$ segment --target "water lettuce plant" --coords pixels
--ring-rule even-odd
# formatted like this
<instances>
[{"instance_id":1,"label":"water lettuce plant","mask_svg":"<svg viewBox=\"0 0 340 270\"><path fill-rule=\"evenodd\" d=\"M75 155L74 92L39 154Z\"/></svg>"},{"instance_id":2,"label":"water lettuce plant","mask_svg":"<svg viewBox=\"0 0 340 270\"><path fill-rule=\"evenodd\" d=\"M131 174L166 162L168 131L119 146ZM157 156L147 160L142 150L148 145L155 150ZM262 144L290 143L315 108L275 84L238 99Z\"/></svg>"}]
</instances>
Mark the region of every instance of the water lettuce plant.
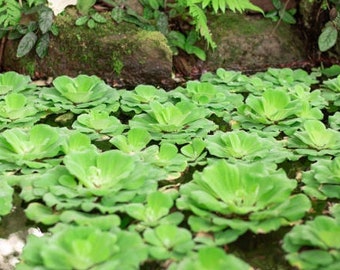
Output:
<instances>
[{"instance_id":1,"label":"water lettuce plant","mask_svg":"<svg viewBox=\"0 0 340 270\"><path fill-rule=\"evenodd\" d=\"M236 131L226 132L217 131L212 135L208 135L205 140L206 147L211 155L221 158L227 158L231 162L248 161L246 162L261 161L271 163L280 163L293 155L285 148L284 148L282 143L272 138L261 138L258 134L253 134L240 130L234 130Z\"/></svg>"},{"instance_id":2,"label":"water lettuce plant","mask_svg":"<svg viewBox=\"0 0 340 270\"><path fill-rule=\"evenodd\" d=\"M306 120L303 125L303 128L300 129L291 136L288 141L288 147L293 148L296 153L300 155L305 155L309 157L309 159L315 159L315 157L319 157L334 156L340 153L340 132L326 127L321 121L315 120Z\"/></svg>"},{"instance_id":3,"label":"water lettuce plant","mask_svg":"<svg viewBox=\"0 0 340 270\"><path fill-rule=\"evenodd\" d=\"M204 139L198 138L194 138L192 141L185 145L181 147L180 151L187 159L188 165L192 166L201 165L205 165L206 163L206 158L207 154L206 149L206 142L202 140Z\"/></svg>"},{"instance_id":4,"label":"water lettuce plant","mask_svg":"<svg viewBox=\"0 0 340 270\"><path fill-rule=\"evenodd\" d=\"M72 152L79 152L89 150L89 149L98 150L96 146L91 143L91 141L90 137L86 134L82 133L78 131L71 130L65 129L67 130L63 130L65 139L62 142L61 149L64 154L68 154Z\"/></svg>"},{"instance_id":5,"label":"water lettuce plant","mask_svg":"<svg viewBox=\"0 0 340 270\"><path fill-rule=\"evenodd\" d=\"M48 114L44 111L43 111L41 107L37 106L36 101L36 97L31 96L30 99L21 93L12 92L5 95L3 100L0 100L0 129L7 128L30 126L37 122L42 118Z\"/></svg>"},{"instance_id":6,"label":"water lettuce plant","mask_svg":"<svg viewBox=\"0 0 340 270\"><path fill-rule=\"evenodd\" d=\"M17 73L13 71L11 71L0 74L0 95L4 95L8 93L11 93L16 92L16 93L32 89L36 88L35 87L31 82L31 78L28 76Z\"/></svg>"},{"instance_id":7,"label":"water lettuce plant","mask_svg":"<svg viewBox=\"0 0 340 270\"><path fill-rule=\"evenodd\" d=\"M3 180L1 180L0 183L0 191L1 189L0 196L0 222L1 220L1 216L4 216L10 213L13 206L12 204L13 198L14 189L10 186L9 186L7 182Z\"/></svg>"},{"instance_id":8,"label":"water lettuce plant","mask_svg":"<svg viewBox=\"0 0 340 270\"><path fill-rule=\"evenodd\" d=\"M188 220L191 228L195 231L221 231L231 227L230 239L225 240L234 239L248 229L258 233L260 232L265 233L277 229L281 226L291 224L299 220L303 217L310 207L310 203L307 197L303 194L291 195L297 185L296 181L288 178L283 170L268 169L264 163L239 164L230 164L225 160L222 159L217 161L213 161L200 172L194 172L192 181L181 186L180 191L180 196L177 200L177 208L185 210L189 210L193 213Z\"/></svg>"},{"instance_id":9,"label":"water lettuce plant","mask_svg":"<svg viewBox=\"0 0 340 270\"><path fill-rule=\"evenodd\" d=\"M147 172L143 172L146 167L133 157L116 150L112 150L101 153L91 150L80 152L72 152L64 157L64 163L69 172L76 177L80 184L86 188L90 192L96 195L102 196L111 193L115 193L125 189L126 196L127 195L133 196L141 190L146 181ZM153 179L148 180L152 181Z\"/></svg>"},{"instance_id":10,"label":"water lettuce plant","mask_svg":"<svg viewBox=\"0 0 340 270\"><path fill-rule=\"evenodd\" d=\"M132 128L128 130L126 134L122 135L117 135L110 139L110 143L111 143L120 150L131 155L134 154L139 153L144 149L145 149L148 144L151 140L151 136L147 130L142 128Z\"/></svg>"},{"instance_id":11,"label":"water lettuce plant","mask_svg":"<svg viewBox=\"0 0 340 270\"><path fill-rule=\"evenodd\" d=\"M197 107L194 103L187 101L182 101L174 104L169 102L162 104L156 101L150 103L150 110L144 113L134 116L129 122L129 126L132 128L145 128L151 135L152 139L157 140L164 140L175 143L182 144L194 137L203 137L209 132L214 130L218 127L214 123L206 118L210 113L208 110Z\"/></svg>"},{"instance_id":12,"label":"water lettuce plant","mask_svg":"<svg viewBox=\"0 0 340 270\"><path fill-rule=\"evenodd\" d=\"M287 91L279 89L266 89L261 96L257 96L250 94L247 98L244 105L238 108L238 114L232 119L240 123L241 127L248 129L268 130L269 131L278 132L283 131L291 133L296 129L295 124L299 122L296 118L296 114L301 111L301 103L297 100L293 100L287 92Z\"/></svg>"},{"instance_id":13,"label":"water lettuce plant","mask_svg":"<svg viewBox=\"0 0 340 270\"><path fill-rule=\"evenodd\" d=\"M188 81L185 87L178 87L170 93L173 98L178 98L181 100L187 100L194 103L199 107L205 108L209 110L214 114L220 117L236 108L241 105L243 100L243 96L239 94L232 93L221 88L222 87L218 88L214 85L208 82Z\"/></svg>"},{"instance_id":14,"label":"water lettuce plant","mask_svg":"<svg viewBox=\"0 0 340 270\"><path fill-rule=\"evenodd\" d=\"M45 124L38 124L29 129L19 128L7 129L0 134L0 160L7 163L14 163L19 167L24 165L33 168L40 168L53 166L48 163L48 159L57 156L61 150L62 136L61 137L58 129Z\"/></svg>"},{"instance_id":15,"label":"water lettuce plant","mask_svg":"<svg viewBox=\"0 0 340 270\"><path fill-rule=\"evenodd\" d=\"M290 86L294 86L298 84L303 84L309 86L318 83L318 82L317 78L318 74L317 72L313 73L309 73L304 70L300 69L295 69L295 70L288 68L270 68L266 71L257 73L256 76L261 78L272 83L277 86L283 86L285 87Z\"/></svg>"},{"instance_id":16,"label":"water lettuce plant","mask_svg":"<svg viewBox=\"0 0 340 270\"><path fill-rule=\"evenodd\" d=\"M208 82L212 84L217 88L221 88L231 93L246 92L248 92L246 85L249 84L250 78L238 71L228 70L226 70L222 68L218 68L215 73L209 72L207 72L201 75L200 81L204 82Z\"/></svg>"},{"instance_id":17,"label":"water lettuce plant","mask_svg":"<svg viewBox=\"0 0 340 270\"><path fill-rule=\"evenodd\" d=\"M172 143L165 142L158 145L153 145L145 149L145 151L141 152L141 157L143 161L151 165L155 166L155 168L158 172L158 180L173 180L179 178L184 171L187 167L187 158L179 152L178 148Z\"/></svg>"},{"instance_id":18,"label":"water lettuce plant","mask_svg":"<svg viewBox=\"0 0 340 270\"><path fill-rule=\"evenodd\" d=\"M143 236L145 242L149 245L148 249L151 257L159 260L172 259L178 260L183 258L191 252L194 247L194 242L191 233L187 229L178 227L172 224L162 224L154 228L148 228L144 231Z\"/></svg>"},{"instance_id":19,"label":"water lettuce plant","mask_svg":"<svg viewBox=\"0 0 340 270\"><path fill-rule=\"evenodd\" d=\"M105 270L114 269L124 264L124 269L137 269L138 265L147 258L147 249L141 238L137 233L121 231L117 229L114 231L102 231L96 227L86 226L58 226L52 229L52 235L46 234L40 237L29 235L27 244L23 251L21 263L17 267L18 270L31 269L72 269L83 270L87 269L100 270Z\"/></svg>"},{"instance_id":20,"label":"water lettuce plant","mask_svg":"<svg viewBox=\"0 0 340 270\"><path fill-rule=\"evenodd\" d=\"M184 215L179 212L174 212L170 214L170 211L174 204L174 200L177 196L177 192L166 192L156 191L147 195L146 204L138 203L134 203L130 204L125 208L125 212L131 217L135 219L139 223L134 222L134 223L130 225L130 228L134 228L139 231L149 227L153 227L157 226L161 224L169 224L178 225L184 219Z\"/></svg>"},{"instance_id":21,"label":"water lettuce plant","mask_svg":"<svg viewBox=\"0 0 340 270\"><path fill-rule=\"evenodd\" d=\"M151 136L147 130L139 128L133 128L128 131L126 135L119 135L112 138L110 142L120 150L134 156L142 161L151 165L156 169L152 172L156 174L151 177L161 180L165 179L169 180L178 178L188 165L187 162L188 158L178 152L178 148L174 144L165 142L159 145L152 145L148 146L148 144L151 140Z\"/></svg>"},{"instance_id":22,"label":"water lettuce plant","mask_svg":"<svg viewBox=\"0 0 340 270\"><path fill-rule=\"evenodd\" d=\"M150 108L149 104L153 101L157 101L160 103L164 103L169 100L169 95L163 89L159 89L154 86L150 85L138 85L131 91L120 91L121 97L120 104L121 102L121 108L124 112L128 112L132 111L137 114L147 110Z\"/></svg>"},{"instance_id":23,"label":"water lettuce plant","mask_svg":"<svg viewBox=\"0 0 340 270\"><path fill-rule=\"evenodd\" d=\"M81 132L89 135L92 140L97 140L110 139L110 137L121 134L128 126L122 124L119 119L114 116L110 115L110 112L101 108L95 108L97 109L92 109L87 113L82 114L78 116L76 121L72 125L73 128Z\"/></svg>"},{"instance_id":24,"label":"water lettuce plant","mask_svg":"<svg viewBox=\"0 0 340 270\"><path fill-rule=\"evenodd\" d=\"M57 112L61 110L70 110L75 113L80 113L85 111L88 109L104 104L112 111L116 111L118 109L119 105L118 101L119 97L117 90L112 88L97 76L79 75L77 77L73 78L66 76L59 76L53 80L53 87L43 89L41 93L41 98L50 101L50 108Z\"/></svg>"},{"instance_id":25,"label":"water lettuce plant","mask_svg":"<svg viewBox=\"0 0 340 270\"><path fill-rule=\"evenodd\" d=\"M312 164L310 170L306 172L303 172L302 179L304 186L302 187L303 191L311 197L316 198L320 200L324 200L328 198L333 198L340 199L340 155L331 160L325 159L321 159L316 162Z\"/></svg>"},{"instance_id":26,"label":"water lettuce plant","mask_svg":"<svg viewBox=\"0 0 340 270\"><path fill-rule=\"evenodd\" d=\"M335 130L340 131L340 112L335 112L334 115L329 116L328 121L329 119L329 125L331 128Z\"/></svg>"},{"instance_id":27,"label":"water lettuce plant","mask_svg":"<svg viewBox=\"0 0 340 270\"><path fill-rule=\"evenodd\" d=\"M179 262L173 262L168 269L171 270L175 270L179 269L184 270L204 270L208 269L221 270L229 269L227 270L252 270L253 268L249 265L240 259L230 254L226 254L224 250L216 247L211 247L207 246L200 249L196 252L191 254Z\"/></svg>"},{"instance_id":28,"label":"water lettuce plant","mask_svg":"<svg viewBox=\"0 0 340 270\"><path fill-rule=\"evenodd\" d=\"M304 224L295 226L289 233L285 235L283 243L283 248L287 254L286 257L292 266L305 270L329 269L330 270L339 268L340 264L340 244L339 240L340 226L340 216L338 211L334 211L330 210L334 217L321 215L312 220L308 221ZM336 205L332 208L336 210Z\"/></svg>"},{"instance_id":29,"label":"water lettuce plant","mask_svg":"<svg viewBox=\"0 0 340 270\"><path fill-rule=\"evenodd\" d=\"M322 86L322 94L325 99L330 103L334 104L336 106L340 106L340 75L337 76L337 77L323 81Z\"/></svg>"}]
</instances>

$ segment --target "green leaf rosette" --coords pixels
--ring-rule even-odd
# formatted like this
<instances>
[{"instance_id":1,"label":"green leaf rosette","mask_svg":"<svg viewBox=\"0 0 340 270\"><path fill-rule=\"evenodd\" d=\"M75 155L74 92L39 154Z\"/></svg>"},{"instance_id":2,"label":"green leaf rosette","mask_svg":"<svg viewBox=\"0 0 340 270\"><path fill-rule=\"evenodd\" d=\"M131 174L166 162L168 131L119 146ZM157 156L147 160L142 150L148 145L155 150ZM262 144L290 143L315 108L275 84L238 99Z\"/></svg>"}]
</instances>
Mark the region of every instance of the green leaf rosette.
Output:
<instances>
[{"instance_id":1,"label":"green leaf rosette","mask_svg":"<svg viewBox=\"0 0 340 270\"><path fill-rule=\"evenodd\" d=\"M119 106L118 99L119 101L119 95L117 90L112 88L102 80L96 76L78 75L77 77L73 78L66 76L60 76L53 80L53 86L55 87L44 88L41 94L41 98L50 102L51 111L52 110L58 113L69 110L77 114L84 112L90 109L104 104L106 108L113 112L118 110Z\"/></svg>"},{"instance_id":2,"label":"green leaf rosette","mask_svg":"<svg viewBox=\"0 0 340 270\"><path fill-rule=\"evenodd\" d=\"M124 265L124 269L130 270L134 269L138 269L139 264L147 259L147 249L141 238L137 233L120 231L117 227L114 231L102 231L97 228L89 226L56 226L51 230L53 234L46 234L41 237L30 235L21 257L21 261L17 266L17 270L32 269L68 269L83 270L87 269L98 270L103 270L116 269Z\"/></svg>"},{"instance_id":3,"label":"green leaf rosette","mask_svg":"<svg viewBox=\"0 0 340 270\"><path fill-rule=\"evenodd\" d=\"M145 128L150 134L153 140L161 140L178 144L183 144L195 137L204 137L211 131L215 130L217 127L214 123L205 118L209 115L209 111L198 107L190 101L182 101L174 104L169 102L162 104L155 101L150 103L150 110L146 113L134 116L129 122L130 128Z\"/></svg>"},{"instance_id":4,"label":"green leaf rosette","mask_svg":"<svg viewBox=\"0 0 340 270\"><path fill-rule=\"evenodd\" d=\"M339 239L340 229L340 224L339 205L336 205L330 210L334 217L326 216L318 216L313 220L308 221L304 224L295 226L283 239L283 248L287 254L286 257L292 266L304 270L320 270L318 269L337 270L340 266L340 243Z\"/></svg>"},{"instance_id":5,"label":"green leaf rosette","mask_svg":"<svg viewBox=\"0 0 340 270\"><path fill-rule=\"evenodd\" d=\"M339 156L331 160L321 159L312 165L309 171L303 173L302 178L303 185L302 190L311 197L321 200L324 200L328 198L333 198L340 199L340 156Z\"/></svg>"},{"instance_id":6,"label":"green leaf rosette","mask_svg":"<svg viewBox=\"0 0 340 270\"><path fill-rule=\"evenodd\" d=\"M190 210L192 213L188 221L190 226L193 231L216 232L216 238L220 237L231 236L224 241L231 242L246 231L250 230L256 233L265 233L278 229L282 226L291 224L298 221L303 217L310 207L310 202L306 196L302 194L294 195L292 194L297 184L296 180L288 179L284 171L280 170L269 169L266 164L257 162L250 164L229 164L224 159L212 162L200 172L195 172L192 181L181 186L180 191L180 196L177 200L177 208L184 210Z\"/></svg>"},{"instance_id":7,"label":"green leaf rosette","mask_svg":"<svg viewBox=\"0 0 340 270\"><path fill-rule=\"evenodd\" d=\"M221 158L226 158L229 162L236 163L242 161L246 162L261 161L269 163L280 163L292 157L293 155L290 151L285 148L282 141L278 141L272 138L262 138L258 135L236 130L237 131L225 132L217 131L212 135L208 135L205 140L206 144L206 147L211 155Z\"/></svg>"}]
</instances>

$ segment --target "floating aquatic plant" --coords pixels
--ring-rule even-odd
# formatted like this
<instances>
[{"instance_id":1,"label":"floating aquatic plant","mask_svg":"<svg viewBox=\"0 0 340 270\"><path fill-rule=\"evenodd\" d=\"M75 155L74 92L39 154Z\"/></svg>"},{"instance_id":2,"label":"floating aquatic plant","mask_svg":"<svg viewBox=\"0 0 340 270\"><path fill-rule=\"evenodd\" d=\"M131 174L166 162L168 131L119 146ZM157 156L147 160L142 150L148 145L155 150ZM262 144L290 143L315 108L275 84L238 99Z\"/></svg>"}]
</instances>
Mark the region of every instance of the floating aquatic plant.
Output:
<instances>
[{"instance_id":1,"label":"floating aquatic plant","mask_svg":"<svg viewBox=\"0 0 340 270\"><path fill-rule=\"evenodd\" d=\"M72 152L64 157L64 163L69 172L77 178L80 184L87 188L91 192L96 195L103 195L116 192L123 190L127 193L134 195L140 191L145 183L148 172L144 171L146 167L133 157L116 150L112 150L101 153L91 150L80 152Z\"/></svg>"},{"instance_id":2,"label":"floating aquatic plant","mask_svg":"<svg viewBox=\"0 0 340 270\"><path fill-rule=\"evenodd\" d=\"M135 223L129 226L138 230L142 230L149 227L153 227L157 226L161 224L172 224L177 225L183 220L184 216L182 213L178 212L169 213L174 204L174 200L177 195L176 193L173 193L156 191L147 195L146 204L138 203L134 203L130 204L125 208L125 212L139 222L136 225L136 221Z\"/></svg>"},{"instance_id":3,"label":"floating aquatic plant","mask_svg":"<svg viewBox=\"0 0 340 270\"><path fill-rule=\"evenodd\" d=\"M79 115L76 120L72 125L73 128L89 135L92 140L99 140L112 137L112 136L119 135L128 127L121 123L120 120L115 117L110 115L110 112L99 108L91 110L87 113Z\"/></svg>"},{"instance_id":4,"label":"floating aquatic plant","mask_svg":"<svg viewBox=\"0 0 340 270\"><path fill-rule=\"evenodd\" d=\"M340 75L339 75L336 77L331 79L325 80L322 83L322 87L321 85L322 91L322 96L329 102L329 106L331 109L331 105L334 105L338 107L340 106ZM335 109L332 110L336 110L336 107Z\"/></svg>"},{"instance_id":5,"label":"floating aquatic plant","mask_svg":"<svg viewBox=\"0 0 340 270\"><path fill-rule=\"evenodd\" d=\"M162 224L154 228L148 228L143 232L143 237L148 245L149 243L149 252L152 258L160 260L169 259L179 259L183 258L189 254L192 250L194 246L194 241L192 240L192 236L190 232L186 229L178 227L172 224Z\"/></svg>"},{"instance_id":6,"label":"floating aquatic plant","mask_svg":"<svg viewBox=\"0 0 340 270\"><path fill-rule=\"evenodd\" d=\"M253 268L249 265L240 259L231 254L226 254L225 250L215 247L203 247L196 252L191 254L179 262L173 262L168 269L171 270L175 270L179 269L184 270L204 270L208 269L221 270L229 269L227 270L252 270Z\"/></svg>"},{"instance_id":7,"label":"floating aquatic plant","mask_svg":"<svg viewBox=\"0 0 340 270\"><path fill-rule=\"evenodd\" d=\"M312 197L320 200L324 200L328 198L335 198L340 199L340 155L331 160L325 160L321 159L314 163L312 165L310 170L306 172L303 172L302 181L305 185L302 189L307 194Z\"/></svg>"},{"instance_id":8,"label":"floating aquatic plant","mask_svg":"<svg viewBox=\"0 0 340 270\"><path fill-rule=\"evenodd\" d=\"M230 162L248 161L246 162L261 161L271 163L280 163L293 155L283 147L282 143L272 138L261 138L260 135L248 133L244 131L233 131L224 133L220 131L216 131L213 135L208 135L205 141L209 153L220 158L227 158Z\"/></svg>"},{"instance_id":9,"label":"floating aquatic plant","mask_svg":"<svg viewBox=\"0 0 340 270\"><path fill-rule=\"evenodd\" d=\"M200 138L194 138L192 141L185 145L181 147L180 151L187 159L188 164L191 166L201 165L205 165L206 163L206 158L207 152L205 151L206 149L206 142L204 141Z\"/></svg>"},{"instance_id":10,"label":"floating aquatic plant","mask_svg":"<svg viewBox=\"0 0 340 270\"><path fill-rule=\"evenodd\" d=\"M284 238L283 243L283 248L287 253L286 257L292 266L305 270L332 269L338 269L340 265L340 243L339 239L340 229L340 217L339 212L330 210L334 217L326 216L318 216L313 220L308 221L304 224L295 226ZM337 210L335 205L333 209Z\"/></svg>"},{"instance_id":11,"label":"floating aquatic plant","mask_svg":"<svg viewBox=\"0 0 340 270\"><path fill-rule=\"evenodd\" d=\"M16 93L28 90L32 90L36 87L32 84L31 85L31 80L29 76L24 75L17 73L13 71L11 71L0 74L0 95L5 95L8 93Z\"/></svg>"},{"instance_id":12,"label":"floating aquatic plant","mask_svg":"<svg viewBox=\"0 0 340 270\"><path fill-rule=\"evenodd\" d=\"M14 189L10 186L9 186L5 180L1 179L0 182L0 220L1 222L1 217L10 213L13 206L12 204Z\"/></svg>"},{"instance_id":13,"label":"floating aquatic plant","mask_svg":"<svg viewBox=\"0 0 340 270\"><path fill-rule=\"evenodd\" d=\"M135 116L129 122L130 128L145 128L151 135L153 140L164 140L175 143L182 144L194 137L201 137L206 136L207 133L216 129L217 127L213 122L206 119L209 114L209 111L198 107L191 102L187 101L182 101L175 104L168 102L161 104L155 101L150 103L150 111Z\"/></svg>"},{"instance_id":14,"label":"floating aquatic plant","mask_svg":"<svg viewBox=\"0 0 340 270\"><path fill-rule=\"evenodd\" d=\"M48 163L50 158L55 157L60 153L63 136L60 136L59 129L43 124L38 124L29 129L15 128L6 130L0 134L0 160L4 162L17 164L19 167L24 165L33 168L51 167L53 165Z\"/></svg>"},{"instance_id":15,"label":"floating aquatic plant","mask_svg":"<svg viewBox=\"0 0 340 270\"><path fill-rule=\"evenodd\" d=\"M30 235L22 254L22 260L16 268L20 270L35 268L48 269L73 269L77 270L94 269L92 270L115 269L124 264L124 269L136 269L143 260L147 259L147 249L141 238L137 233L131 232L124 232L117 229L115 232L102 231L96 227L86 226L58 226L52 229L52 235L46 234L41 237Z\"/></svg>"},{"instance_id":16,"label":"floating aquatic plant","mask_svg":"<svg viewBox=\"0 0 340 270\"><path fill-rule=\"evenodd\" d=\"M171 143L164 142L159 145L153 145L147 148L141 153L141 157L143 161L154 166L158 172L158 178L161 180L173 180L179 178L184 171L187 167L187 158L179 152L177 147Z\"/></svg>"},{"instance_id":17,"label":"floating aquatic plant","mask_svg":"<svg viewBox=\"0 0 340 270\"><path fill-rule=\"evenodd\" d=\"M249 229L257 233L261 232L264 233L275 230L284 225L288 225L301 219L310 207L310 203L307 197L301 194L297 195L291 195L297 184L294 180L288 178L282 170L275 170L267 166L263 163L253 163L249 165L243 164L229 164L224 160L219 160L213 162L204 168L202 172L195 172L192 181L181 186L180 191L180 196L177 200L177 207L180 209L193 211L193 215L189 219L189 224L194 231L209 231L216 232L231 228L230 238L225 241L235 240L237 236Z\"/></svg>"},{"instance_id":18,"label":"floating aquatic plant","mask_svg":"<svg viewBox=\"0 0 340 270\"><path fill-rule=\"evenodd\" d=\"M151 136L147 130L142 128L132 128L127 131L127 134L123 135L117 135L110 139L110 143L111 143L120 150L124 152L132 155L133 154L139 153L144 149L146 148L148 144L151 140Z\"/></svg>"},{"instance_id":19,"label":"floating aquatic plant","mask_svg":"<svg viewBox=\"0 0 340 270\"><path fill-rule=\"evenodd\" d=\"M266 89L261 96L257 96L250 94L246 100L244 105L238 108L238 114L232 119L240 123L241 126L246 129L252 129L274 131L290 131L291 129L295 130L298 128L293 125L300 122L296 118L296 114L301 111L301 103L297 100L292 100L287 91L278 89Z\"/></svg>"},{"instance_id":20,"label":"floating aquatic plant","mask_svg":"<svg viewBox=\"0 0 340 270\"><path fill-rule=\"evenodd\" d=\"M63 223L76 225L83 226L92 226L98 228L102 230L110 230L114 226L120 226L120 219L117 215L109 214L104 215L91 213L85 213L81 211L73 210L56 210L52 208L37 202L31 202L25 210L25 214L27 218L38 223L46 225L52 225L58 223Z\"/></svg>"},{"instance_id":21,"label":"floating aquatic plant","mask_svg":"<svg viewBox=\"0 0 340 270\"><path fill-rule=\"evenodd\" d=\"M208 82L188 81L185 87L179 87L174 90L170 93L172 97L181 99L182 100L187 100L194 103L199 107L205 108L209 110L214 114L221 117L243 104L243 96L239 94L233 94L226 90L227 89L218 88L214 85Z\"/></svg>"},{"instance_id":22,"label":"floating aquatic plant","mask_svg":"<svg viewBox=\"0 0 340 270\"><path fill-rule=\"evenodd\" d=\"M214 85L218 88L227 92L233 93L242 92L248 92L247 88L246 90L246 85L250 83L249 82L250 78L238 71L226 70L222 68L218 68L215 73L207 72L202 75L199 81L212 83Z\"/></svg>"},{"instance_id":23,"label":"floating aquatic plant","mask_svg":"<svg viewBox=\"0 0 340 270\"><path fill-rule=\"evenodd\" d=\"M121 108L124 112L128 112L133 111L137 114L150 109L149 103L153 101L157 101L161 103L165 103L169 99L169 95L162 89L158 89L151 85L137 85L134 90L130 91L121 91Z\"/></svg>"},{"instance_id":24,"label":"floating aquatic plant","mask_svg":"<svg viewBox=\"0 0 340 270\"><path fill-rule=\"evenodd\" d=\"M117 111L119 107L119 102L118 104L119 96L117 90L112 88L99 78L95 76L81 75L74 78L66 76L60 76L54 79L53 84L54 87L44 88L41 92L41 96L43 99L51 101L51 109L57 112L65 110L70 110L75 113L80 113L100 105L105 104L106 107L112 111Z\"/></svg>"},{"instance_id":25,"label":"floating aquatic plant","mask_svg":"<svg viewBox=\"0 0 340 270\"><path fill-rule=\"evenodd\" d=\"M272 83L276 86L280 86L287 87L295 86L298 84L303 84L309 86L318 83L318 80L316 79L318 75L317 73L308 73L304 70L300 69L295 69L295 70L288 68L280 68L282 69L274 68L269 68L267 71L263 72L256 73L256 76Z\"/></svg>"},{"instance_id":26,"label":"floating aquatic plant","mask_svg":"<svg viewBox=\"0 0 340 270\"><path fill-rule=\"evenodd\" d=\"M0 128L9 128L18 127L31 126L42 118L48 114L36 105L36 97L27 98L24 94L20 93L12 92L14 93L9 93L4 96L4 100L0 100Z\"/></svg>"},{"instance_id":27,"label":"floating aquatic plant","mask_svg":"<svg viewBox=\"0 0 340 270\"><path fill-rule=\"evenodd\" d=\"M340 153L340 132L332 129L327 128L321 121L315 120L306 120L303 125L303 128L296 132L289 138L288 143L288 147L294 148L295 152L300 155L306 155L311 159L315 159L315 157L319 157L334 156Z\"/></svg>"},{"instance_id":28,"label":"floating aquatic plant","mask_svg":"<svg viewBox=\"0 0 340 270\"><path fill-rule=\"evenodd\" d=\"M178 178L187 166L187 158L179 152L177 147L174 144L165 142L160 144L160 146L154 145L147 146L151 139L150 134L145 129L137 128L132 128L127 133L127 135L119 135L112 138L110 142L120 150L131 155L135 156L140 160L153 166L155 170L152 170L148 173L153 173L152 178L156 178L160 180L169 180Z\"/></svg>"},{"instance_id":29,"label":"floating aquatic plant","mask_svg":"<svg viewBox=\"0 0 340 270\"><path fill-rule=\"evenodd\" d=\"M340 112L335 112L335 114L330 116L329 115L329 119L328 117L330 127L335 130L340 131Z\"/></svg>"}]
</instances>

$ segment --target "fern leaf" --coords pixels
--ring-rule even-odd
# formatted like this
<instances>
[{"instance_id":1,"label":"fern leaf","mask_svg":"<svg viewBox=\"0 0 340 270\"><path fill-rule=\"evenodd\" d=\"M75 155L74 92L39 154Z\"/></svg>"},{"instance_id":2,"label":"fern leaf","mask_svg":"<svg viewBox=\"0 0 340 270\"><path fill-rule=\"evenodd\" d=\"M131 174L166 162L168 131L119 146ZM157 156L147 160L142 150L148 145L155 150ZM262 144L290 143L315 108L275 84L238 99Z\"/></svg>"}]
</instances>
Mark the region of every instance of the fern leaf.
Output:
<instances>
[{"instance_id":1,"label":"fern leaf","mask_svg":"<svg viewBox=\"0 0 340 270\"><path fill-rule=\"evenodd\" d=\"M220 9L220 11L225 12L227 8L228 7L231 11L236 12L243 12L246 10L250 10L257 11L263 13L263 11L258 7L253 4L248 0L190 0L192 1L187 1L194 4L198 4L200 3L203 9L204 9L209 6L211 6L216 14Z\"/></svg>"},{"instance_id":2,"label":"fern leaf","mask_svg":"<svg viewBox=\"0 0 340 270\"><path fill-rule=\"evenodd\" d=\"M248 0L226 0L226 1L228 8L234 12L243 12L246 10L250 10L257 11L262 13L263 12L262 9L261 9L253 4Z\"/></svg>"},{"instance_id":3,"label":"fern leaf","mask_svg":"<svg viewBox=\"0 0 340 270\"><path fill-rule=\"evenodd\" d=\"M199 7L199 6L195 4L191 4L189 7L189 12L193 19L193 22L195 26L196 31L207 41L208 45L212 48L216 48L216 45L212 38L210 31L207 25L207 19L205 15L204 10Z\"/></svg>"},{"instance_id":4,"label":"fern leaf","mask_svg":"<svg viewBox=\"0 0 340 270\"><path fill-rule=\"evenodd\" d=\"M9 26L14 26L18 24L20 20L21 16L21 7L19 3L15 0L4 0L1 2L0 17L0 25L5 28Z\"/></svg>"}]
</instances>

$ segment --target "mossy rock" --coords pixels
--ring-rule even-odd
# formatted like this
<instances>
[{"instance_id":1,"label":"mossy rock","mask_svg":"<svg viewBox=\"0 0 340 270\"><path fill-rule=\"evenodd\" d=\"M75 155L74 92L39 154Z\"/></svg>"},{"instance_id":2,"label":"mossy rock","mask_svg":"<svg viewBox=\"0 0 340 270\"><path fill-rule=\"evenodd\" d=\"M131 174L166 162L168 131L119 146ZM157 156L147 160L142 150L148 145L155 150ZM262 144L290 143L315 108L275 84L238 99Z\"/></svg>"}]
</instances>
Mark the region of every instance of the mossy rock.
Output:
<instances>
[{"instance_id":1,"label":"mossy rock","mask_svg":"<svg viewBox=\"0 0 340 270\"><path fill-rule=\"evenodd\" d=\"M246 15L230 13L209 17L210 27L213 37L217 44L217 49L208 53L205 65L206 69L210 70L214 70L219 67L230 69L254 72L268 67L273 67L299 61L306 59L305 50L305 46L300 38L300 34L294 26L289 25L283 22L277 23L258 15Z\"/></svg>"},{"instance_id":2,"label":"mossy rock","mask_svg":"<svg viewBox=\"0 0 340 270\"><path fill-rule=\"evenodd\" d=\"M16 50L18 41L9 41L6 46L4 60L4 70L13 70L21 73L39 77L54 77L62 75L75 76L81 74L96 75L108 82L121 87L131 88L139 84L151 84L166 87L172 83L171 77L172 71L172 50L168 47L166 38L159 32L142 30L131 24L124 23L116 24L110 20L105 24L98 25L93 29L83 26L76 27L74 24L76 17L71 9L64 15L60 15L55 19L59 29L59 36L51 38L49 50L48 54L45 58L41 59L32 52L27 56L20 58L16 58Z\"/></svg>"}]
</instances>

